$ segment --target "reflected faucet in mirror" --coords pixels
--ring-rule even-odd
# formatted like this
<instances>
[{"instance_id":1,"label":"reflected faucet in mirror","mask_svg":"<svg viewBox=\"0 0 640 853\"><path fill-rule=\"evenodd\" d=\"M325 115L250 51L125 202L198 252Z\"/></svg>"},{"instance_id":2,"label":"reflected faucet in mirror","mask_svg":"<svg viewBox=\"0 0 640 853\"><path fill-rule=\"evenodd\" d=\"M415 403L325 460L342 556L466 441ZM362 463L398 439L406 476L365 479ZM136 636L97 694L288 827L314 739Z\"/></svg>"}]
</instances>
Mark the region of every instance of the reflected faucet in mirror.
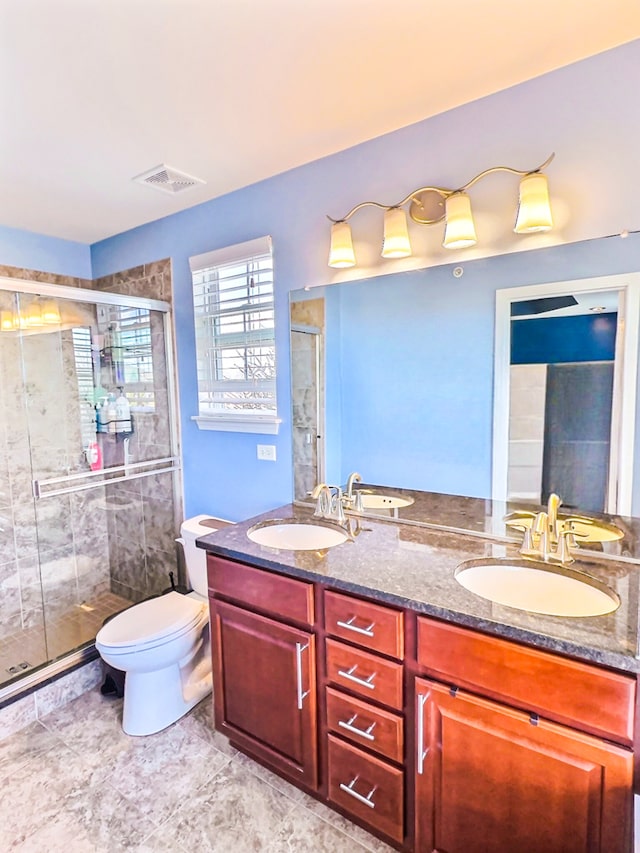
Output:
<instances>
[{"instance_id":1,"label":"reflected faucet in mirror","mask_svg":"<svg viewBox=\"0 0 640 853\"><path fill-rule=\"evenodd\" d=\"M562 565L569 565L575 561L570 552L572 547L577 547L576 539L586 538L586 534L580 533L576 528L574 522L581 519L568 518L559 522L558 515L558 510L562 502L561 498L553 492L549 497L546 511L541 511L532 515L527 519L520 519L521 523L511 525L524 531L523 542L520 552L522 556L535 558L548 563L558 563ZM510 517L506 516L505 521Z\"/></svg>"},{"instance_id":2,"label":"reflected faucet in mirror","mask_svg":"<svg viewBox=\"0 0 640 853\"><path fill-rule=\"evenodd\" d=\"M311 497L317 501L314 516L320 518L333 521L339 524L344 525L346 521L343 502L343 493L341 487L320 483L311 491Z\"/></svg>"}]
</instances>

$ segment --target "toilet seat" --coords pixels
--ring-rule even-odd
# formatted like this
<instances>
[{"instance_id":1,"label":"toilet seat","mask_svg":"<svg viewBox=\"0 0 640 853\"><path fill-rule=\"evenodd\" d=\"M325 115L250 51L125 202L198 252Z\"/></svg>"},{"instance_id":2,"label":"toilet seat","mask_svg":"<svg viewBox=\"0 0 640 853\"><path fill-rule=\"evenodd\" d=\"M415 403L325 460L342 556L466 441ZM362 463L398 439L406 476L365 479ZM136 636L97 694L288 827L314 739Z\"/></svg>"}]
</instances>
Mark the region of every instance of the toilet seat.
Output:
<instances>
[{"instance_id":1,"label":"toilet seat","mask_svg":"<svg viewBox=\"0 0 640 853\"><path fill-rule=\"evenodd\" d=\"M164 595L140 603L120 613L101 628L96 637L96 642L103 646L124 651L128 648L144 646L163 640L168 640L174 635L188 631L200 621L207 607L207 603L173 591Z\"/></svg>"}]
</instances>

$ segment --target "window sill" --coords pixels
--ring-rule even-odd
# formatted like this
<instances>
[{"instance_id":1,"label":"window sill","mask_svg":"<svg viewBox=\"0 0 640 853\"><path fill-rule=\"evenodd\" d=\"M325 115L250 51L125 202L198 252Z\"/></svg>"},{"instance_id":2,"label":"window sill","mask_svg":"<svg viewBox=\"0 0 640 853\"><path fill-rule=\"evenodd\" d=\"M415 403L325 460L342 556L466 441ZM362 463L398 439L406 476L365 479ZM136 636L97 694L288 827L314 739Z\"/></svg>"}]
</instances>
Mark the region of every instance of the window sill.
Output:
<instances>
[{"instance_id":1,"label":"window sill","mask_svg":"<svg viewBox=\"0 0 640 853\"><path fill-rule=\"evenodd\" d=\"M206 430L274 435L278 435L281 419L272 416L250 417L231 417L201 416L191 416L200 430Z\"/></svg>"}]
</instances>

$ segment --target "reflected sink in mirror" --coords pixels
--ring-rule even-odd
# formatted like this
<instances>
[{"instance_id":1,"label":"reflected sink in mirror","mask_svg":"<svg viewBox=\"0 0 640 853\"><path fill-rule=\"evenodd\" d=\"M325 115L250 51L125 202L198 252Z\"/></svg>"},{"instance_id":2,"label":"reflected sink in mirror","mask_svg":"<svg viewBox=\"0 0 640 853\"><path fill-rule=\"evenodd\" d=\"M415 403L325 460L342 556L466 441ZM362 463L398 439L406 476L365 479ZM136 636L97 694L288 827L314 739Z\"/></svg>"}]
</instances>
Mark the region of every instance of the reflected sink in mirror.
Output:
<instances>
[{"instance_id":1,"label":"reflected sink in mirror","mask_svg":"<svg viewBox=\"0 0 640 853\"><path fill-rule=\"evenodd\" d=\"M272 519L258 523L247 531L247 535L250 540L260 545L283 550L323 550L343 543L349 539L348 533L340 527L327 524L307 523L301 523L291 519Z\"/></svg>"},{"instance_id":2,"label":"reflected sink in mirror","mask_svg":"<svg viewBox=\"0 0 640 853\"><path fill-rule=\"evenodd\" d=\"M465 589L492 602L539 614L567 617L582 617L603 615L615 611L620 605L620 599L614 591L597 579L585 573L569 567L521 559L482 558L464 561L455 569L455 578Z\"/></svg>"},{"instance_id":3,"label":"reflected sink in mirror","mask_svg":"<svg viewBox=\"0 0 640 853\"><path fill-rule=\"evenodd\" d=\"M358 493L361 499L361 504L364 511L371 510L397 509L406 507L414 504L414 498L382 493L372 492L359 488Z\"/></svg>"},{"instance_id":4,"label":"reflected sink in mirror","mask_svg":"<svg viewBox=\"0 0 640 853\"><path fill-rule=\"evenodd\" d=\"M558 521L559 530L563 529L566 524L570 522L580 543L592 543L616 541L624 537L623 532L613 524L597 519L580 516L558 514ZM504 518L506 526L511 528L520 529L532 527L536 514L530 511L523 510L510 513Z\"/></svg>"}]
</instances>

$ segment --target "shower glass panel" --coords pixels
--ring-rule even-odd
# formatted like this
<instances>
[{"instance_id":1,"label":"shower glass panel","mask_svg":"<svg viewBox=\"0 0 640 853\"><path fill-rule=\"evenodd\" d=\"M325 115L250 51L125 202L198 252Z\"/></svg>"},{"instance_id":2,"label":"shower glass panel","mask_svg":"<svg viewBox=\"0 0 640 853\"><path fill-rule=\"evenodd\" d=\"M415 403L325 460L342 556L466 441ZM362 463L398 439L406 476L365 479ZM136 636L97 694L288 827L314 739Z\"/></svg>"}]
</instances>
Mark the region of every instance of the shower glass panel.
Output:
<instances>
[{"instance_id":1,"label":"shower glass panel","mask_svg":"<svg viewBox=\"0 0 640 853\"><path fill-rule=\"evenodd\" d=\"M0 524L0 587L0 687L92 643L105 618L170 586L168 572L176 569L175 537L180 514L177 469L167 303L50 286L43 292L0 292Z\"/></svg>"}]
</instances>

